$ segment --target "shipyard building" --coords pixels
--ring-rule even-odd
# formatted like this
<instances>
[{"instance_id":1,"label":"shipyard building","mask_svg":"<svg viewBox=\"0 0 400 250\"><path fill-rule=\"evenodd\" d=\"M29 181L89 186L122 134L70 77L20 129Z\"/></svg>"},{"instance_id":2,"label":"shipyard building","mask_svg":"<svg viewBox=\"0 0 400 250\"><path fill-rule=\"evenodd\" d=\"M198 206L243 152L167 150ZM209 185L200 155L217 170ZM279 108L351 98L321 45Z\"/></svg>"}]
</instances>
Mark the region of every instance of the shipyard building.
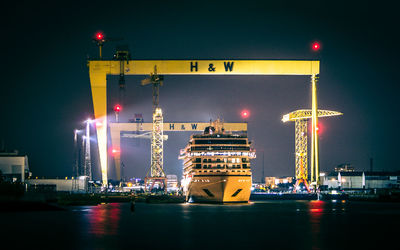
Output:
<instances>
[{"instance_id":1,"label":"shipyard building","mask_svg":"<svg viewBox=\"0 0 400 250\"><path fill-rule=\"evenodd\" d=\"M325 186L329 189L381 189L400 188L400 171L394 172L372 172L351 171L347 172L333 172L326 175L321 172L321 184Z\"/></svg>"},{"instance_id":2,"label":"shipyard building","mask_svg":"<svg viewBox=\"0 0 400 250\"><path fill-rule=\"evenodd\" d=\"M8 182L24 182L30 175L28 161L28 156L21 154L16 150L12 152L0 152L0 174L3 179Z\"/></svg>"}]
</instances>

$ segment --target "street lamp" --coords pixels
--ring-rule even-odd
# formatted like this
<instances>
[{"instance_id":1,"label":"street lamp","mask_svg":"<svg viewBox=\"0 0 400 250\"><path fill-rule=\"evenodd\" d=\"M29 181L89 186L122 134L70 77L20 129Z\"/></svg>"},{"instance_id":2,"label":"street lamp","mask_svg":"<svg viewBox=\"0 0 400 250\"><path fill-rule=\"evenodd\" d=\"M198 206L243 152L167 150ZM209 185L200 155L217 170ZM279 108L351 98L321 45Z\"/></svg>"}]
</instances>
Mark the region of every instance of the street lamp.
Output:
<instances>
[{"instance_id":1,"label":"street lamp","mask_svg":"<svg viewBox=\"0 0 400 250\"><path fill-rule=\"evenodd\" d=\"M265 168L264 163L265 165L264 156L264 150L259 150L257 151L262 153L262 174L261 183L265 183Z\"/></svg>"},{"instance_id":2,"label":"street lamp","mask_svg":"<svg viewBox=\"0 0 400 250\"><path fill-rule=\"evenodd\" d=\"M86 142L85 153L84 174L86 176L88 176L90 181L92 180L91 162L90 147L90 124L93 123L93 119L92 121L90 118L85 121L86 123L86 134L85 138Z\"/></svg>"},{"instance_id":3,"label":"street lamp","mask_svg":"<svg viewBox=\"0 0 400 250\"><path fill-rule=\"evenodd\" d=\"M79 162L78 145L78 134L83 131L76 129L74 131L74 156L75 160L73 168L73 176L75 177L79 176Z\"/></svg>"}]
</instances>

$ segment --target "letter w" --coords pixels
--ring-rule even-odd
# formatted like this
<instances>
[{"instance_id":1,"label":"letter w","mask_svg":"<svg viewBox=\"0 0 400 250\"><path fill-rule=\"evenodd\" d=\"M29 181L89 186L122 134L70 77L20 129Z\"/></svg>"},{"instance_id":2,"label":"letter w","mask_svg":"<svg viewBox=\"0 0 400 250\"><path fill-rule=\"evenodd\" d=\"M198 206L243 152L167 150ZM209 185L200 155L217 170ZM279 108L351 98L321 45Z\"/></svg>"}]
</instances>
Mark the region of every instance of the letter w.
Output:
<instances>
[{"instance_id":1,"label":"letter w","mask_svg":"<svg viewBox=\"0 0 400 250\"><path fill-rule=\"evenodd\" d=\"M193 130L197 129L197 124L191 124Z\"/></svg>"},{"instance_id":2,"label":"letter w","mask_svg":"<svg viewBox=\"0 0 400 250\"><path fill-rule=\"evenodd\" d=\"M233 69L234 62L224 62L225 69L226 73L229 69L230 73Z\"/></svg>"}]
</instances>

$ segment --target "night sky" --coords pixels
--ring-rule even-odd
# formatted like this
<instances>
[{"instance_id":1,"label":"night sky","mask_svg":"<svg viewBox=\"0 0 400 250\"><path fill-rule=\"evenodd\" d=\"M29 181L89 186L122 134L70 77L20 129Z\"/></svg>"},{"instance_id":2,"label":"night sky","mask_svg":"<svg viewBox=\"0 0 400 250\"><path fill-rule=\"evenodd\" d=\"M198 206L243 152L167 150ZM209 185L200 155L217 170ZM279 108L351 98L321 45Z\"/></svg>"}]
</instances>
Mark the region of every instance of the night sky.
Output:
<instances>
[{"instance_id":1,"label":"night sky","mask_svg":"<svg viewBox=\"0 0 400 250\"><path fill-rule=\"evenodd\" d=\"M321 171L331 171L337 164L350 163L358 170L369 170L369 158L374 158L374 170L400 171L398 157L399 121L397 117L399 85L398 72L398 18L395 7L383 1L374 6L365 1L342 2L338 1L307 1L292 1L148 1L107 2L97 1L20 1L3 5L1 46L2 50L2 66L0 107L1 111L0 136L8 150L17 149L29 157L30 169L34 176L60 177L71 176L73 161L73 130L84 126L83 121L93 115L87 60L98 56L98 49L92 41L93 34L101 29L108 38L125 38L121 41L107 43L104 48L104 58L111 58L117 45L127 44L134 59L321 59L321 71L318 86L318 108L344 112L344 116L321 119L320 148ZM310 77L301 76L166 76L164 84L160 91L160 106L164 109L164 121L208 121L219 117L230 122L241 122L241 109L248 109L251 113L248 134L258 152L258 158L253 161L253 180L260 181L262 174L262 150L264 152L266 176L294 176L294 123L286 124L281 123L282 115L297 109L311 107ZM131 76L126 79L125 102L121 120L126 121L136 113L142 113L145 121L150 123L152 107L151 86L141 87L140 82L145 76ZM122 160L125 166L124 176L144 177L150 165L150 142L143 139L139 141L123 139ZM179 150L187 144L190 133L170 133L170 140L165 143L164 166L167 173L181 176L181 162L177 159ZM113 105L118 102L118 77L108 77L108 101L110 113ZM92 149L95 178L100 178L97 151ZM323 50L318 54L311 51L310 45L315 39L321 42Z\"/></svg>"}]
</instances>

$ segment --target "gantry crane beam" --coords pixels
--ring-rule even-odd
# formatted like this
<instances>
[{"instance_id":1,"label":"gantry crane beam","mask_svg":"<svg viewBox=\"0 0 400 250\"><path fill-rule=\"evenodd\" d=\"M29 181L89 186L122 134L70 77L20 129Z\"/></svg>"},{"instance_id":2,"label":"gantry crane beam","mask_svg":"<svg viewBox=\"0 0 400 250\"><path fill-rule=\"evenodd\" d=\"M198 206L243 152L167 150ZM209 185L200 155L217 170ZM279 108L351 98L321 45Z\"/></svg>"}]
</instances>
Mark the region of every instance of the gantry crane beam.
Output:
<instances>
[{"instance_id":1,"label":"gantry crane beam","mask_svg":"<svg viewBox=\"0 0 400 250\"><path fill-rule=\"evenodd\" d=\"M151 139L152 137L151 132L146 132L148 133L138 134L122 134L121 137L127 138L144 139ZM163 135L163 139L164 141L168 140L168 135Z\"/></svg>"},{"instance_id":2,"label":"gantry crane beam","mask_svg":"<svg viewBox=\"0 0 400 250\"><path fill-rule=\"evenodd\" d=\"M111 147L117 149L117 154L113 155L115 165L117 180L121 180L121 147L120 143L121 141L121 137L132 138L151 138L152 135L153 123L148 123L137 122L133 123L110 123ZM163 128L164 132L200 132L204 131L207 126L210 126L210 122L163 122ZM224 123L225 131L247 131L247 123ZM164 141L169 137L164 134ZM144 134L134 134L132 133L144 132Z\"/></svg>"},{"instance_id":3,"label":"gantry crane beam","mask_svg":"<svg viewBox=\"0 0 400 250\"><path fill-rule=\"evenodd\" d=\"M296 182L295 186L296 188L302 181L306 186L308 190L308 174L307 143L307 123L308 119L312 119L313 113L311 109L303 109L294 111L283 116L282 121L284 122L295 121L295 166ZM318 164L312 164L311 169L311 183L315 185L319 185L319 169ZM343 114L336 111L324 110L317 110L318 118L325 117L338 116Z\"/></svg>"},{"instance_id":4,"label":"gantry crane beam","mask_svg":"<svg viewBox=\"0 0 400 250\"><path fill-rule=\"evenodd\" d=\"M283 116L282 120L283 122L300 120L309 119L313 118L312 117L312 110L310 109L300 109L302 110L297 110L289 113ZM342 115L342 113L336 111L324 110L318 110L318 118L325 117L335 116Z\"/></svg>"},{"instance_id":5,"label":"gantry crane beam","mask_svg":"<svg viewBox=\"0 0 400 250\"><path fill-rule=\"evenodd\" d=\"M318 60L128 60L126 63L119 60L89 60L88 63L94 111L94 116L102 125L96 127L98 145L103 186L107 186L107 170L108 172L107 162L107 75L121 75L121 66L124 71L124 75L150 75L156 66L159 75L311 75L312 95L313 122L317 125L316 109L317 111L316 98L316 77L319 73L320 64ZM318 143L313 145L313 151L318 152ZM313 135L316 134L315 126L313 126ZM315 135L315 141L319 140Z\"/></svg>"}]
</instances>

